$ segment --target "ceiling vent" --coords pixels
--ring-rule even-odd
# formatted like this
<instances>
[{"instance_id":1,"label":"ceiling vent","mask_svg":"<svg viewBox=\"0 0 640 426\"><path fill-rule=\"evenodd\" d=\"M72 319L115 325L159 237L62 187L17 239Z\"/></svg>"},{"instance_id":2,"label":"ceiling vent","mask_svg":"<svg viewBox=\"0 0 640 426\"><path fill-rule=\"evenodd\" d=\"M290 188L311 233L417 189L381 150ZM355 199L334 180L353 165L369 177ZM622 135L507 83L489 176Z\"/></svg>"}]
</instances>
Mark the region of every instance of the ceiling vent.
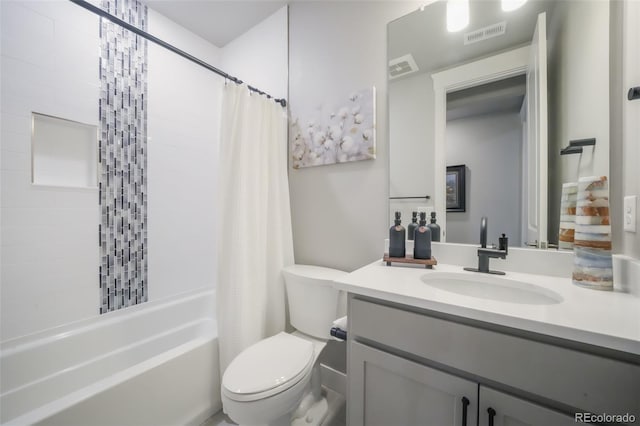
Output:
<instances>
[{"instance_id":1,"label":"ceiling vent","mask_svg":"<svg viewBox=\"0 0 640 426\"><path fill-rule=\"evenodd\" d=\"M478 42L482 41L499 36L504 35L506 31L506 21L504 21L464 34L464 45L472 44Z\"/></svg>"},{"instance_id":2,"label":"ceiling vent","mask_svg":"<svg viewBox=\"0 0 640 426\"><path fill-rule=\"evenodd\" d=\"M396 58L389 61L389 78L390 80L409 74L413 73L418 71L418 67L412 55L408 54L401 57Z\"/></svg>"}]
</instances>

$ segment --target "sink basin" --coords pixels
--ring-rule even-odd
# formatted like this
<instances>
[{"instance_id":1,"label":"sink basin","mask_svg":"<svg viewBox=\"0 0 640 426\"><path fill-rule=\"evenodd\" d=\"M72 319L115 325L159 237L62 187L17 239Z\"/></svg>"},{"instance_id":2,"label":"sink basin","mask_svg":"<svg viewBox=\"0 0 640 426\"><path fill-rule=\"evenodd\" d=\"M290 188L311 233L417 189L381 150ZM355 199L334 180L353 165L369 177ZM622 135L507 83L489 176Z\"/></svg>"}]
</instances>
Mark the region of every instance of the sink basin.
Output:
<instances>
[{"instance_id":1,"label":"sink basin","mask_svg":"<svg viewBox=\"0 0 640 426\"><path fill-rule=\"evenodd\" d=\"M533 284L507 278L478 273L442 273L435 272L426 274L421 277L422 281L435 288L457 294L478 298L510 303L536 305L547 305L560 303L564 300L561 295L551 290Z\"/></svg>"}]
</instances>

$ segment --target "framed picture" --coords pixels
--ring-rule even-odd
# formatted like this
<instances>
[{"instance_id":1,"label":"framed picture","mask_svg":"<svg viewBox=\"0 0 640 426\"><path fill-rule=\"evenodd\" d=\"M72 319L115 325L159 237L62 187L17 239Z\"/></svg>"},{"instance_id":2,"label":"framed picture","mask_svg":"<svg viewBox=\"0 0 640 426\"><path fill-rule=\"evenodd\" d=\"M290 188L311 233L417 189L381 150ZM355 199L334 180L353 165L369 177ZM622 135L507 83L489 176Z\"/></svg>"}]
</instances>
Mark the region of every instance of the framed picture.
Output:
<instances>
[{"instance_id":1,"label":"framed picture","mask_svg":"<svg viewBox=\"0 0 640 426\"><path fill-rule=\"evenodd\" d=\"M466 184L465 173L466 165L457 165L455 166L447 166L446 181L446 202L447 212L465 212L465 203L466 195L465 190Z\"/></svg>"},{"instance_id":2,"label":"framed picture","mask_svg":"<svg viewBox=\"0 0 640 426\"><path fill-rule=\"evenodd\" d=\"M292 118L290 122L290 154L293 168L298 169L307 167L374 159L376 158L376 92L375 87L371 87L340 96L335 103L325 99L312 109L299 111L292 109Z\"/></svg>"}]
</instances>

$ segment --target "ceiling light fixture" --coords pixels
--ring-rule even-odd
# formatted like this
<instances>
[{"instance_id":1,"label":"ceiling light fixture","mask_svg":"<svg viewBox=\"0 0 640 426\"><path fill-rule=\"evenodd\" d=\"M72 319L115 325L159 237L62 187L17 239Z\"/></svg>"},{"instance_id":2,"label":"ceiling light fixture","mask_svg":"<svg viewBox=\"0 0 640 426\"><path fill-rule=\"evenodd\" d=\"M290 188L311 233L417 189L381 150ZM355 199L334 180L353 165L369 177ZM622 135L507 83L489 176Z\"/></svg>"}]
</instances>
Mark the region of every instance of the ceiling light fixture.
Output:
<instances>
[{"instance_id":1,"label":"ceiling light fixture","mask_svg":"<svg viewBox=\"0 0 640 426\"><path fill-rule=\"evenodd\" d=\"M469 22L469 0L447 0L447 30L450 32L457 32L468 26Z\"/></svg>"},{"instance_id":2,"label":"ceiling light fixture","mask_svg":"<svg viewBox=\"0 0 640 426\"><path fill-rule=\"evenodd\" d=\"M524 5L525 4L527 0L502 0L502 10L506 12L512 11L517 9Z\"/></svg>"}]
</instances>

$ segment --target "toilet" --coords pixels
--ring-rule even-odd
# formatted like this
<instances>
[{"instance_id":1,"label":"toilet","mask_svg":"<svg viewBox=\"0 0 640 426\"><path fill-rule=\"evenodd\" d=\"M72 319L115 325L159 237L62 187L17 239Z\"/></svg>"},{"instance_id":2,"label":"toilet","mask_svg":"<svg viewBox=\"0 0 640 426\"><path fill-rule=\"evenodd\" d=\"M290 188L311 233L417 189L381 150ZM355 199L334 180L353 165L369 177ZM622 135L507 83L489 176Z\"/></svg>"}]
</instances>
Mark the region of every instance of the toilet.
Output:
<instances>
[{"instance_id":1,"label":"toilet","mask_svg":"<svg viewBox=\"0 0 640 426\"><path fill-rule=\"evenodd\" d=\"M332 282L348 273L333 269L307 265L293 265L283 269L291 324L297 330L292 333L280 333L262 340L244 350L230 364L223 375L221 395L224 411L231 419L240 425L252 426L256 425L283 426L302 424L312 426L319 425L327 414L327 402L322 396L320 388L320 371L317 359L330 337L329 332L334 320L346 314L346 298L343 292L333 289Z\"/></svg>"}]
</instances>

